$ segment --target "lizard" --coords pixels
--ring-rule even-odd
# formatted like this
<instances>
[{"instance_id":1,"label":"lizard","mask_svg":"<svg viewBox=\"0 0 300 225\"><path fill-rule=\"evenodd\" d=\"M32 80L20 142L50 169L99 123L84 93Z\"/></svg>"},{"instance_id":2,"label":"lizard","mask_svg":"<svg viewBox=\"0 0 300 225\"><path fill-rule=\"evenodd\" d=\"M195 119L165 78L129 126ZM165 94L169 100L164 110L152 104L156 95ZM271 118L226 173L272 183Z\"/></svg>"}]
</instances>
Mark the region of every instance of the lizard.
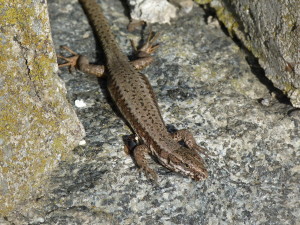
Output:
<instances>
[{"instance_id":1,"label":"lizard","mask_svg":"<svg viewBox=\"0 0 300 225\"><path fill-rule=\"evenodd\" d=\"M68 62L59 65L59 67L70 66L70 68L75 68L83 72L100 77L105 76L107 81L107 88L111 97L119 110L132 129L138 140L135 147L130 150L137 165L152 180L157 180L157 174L149 165L147 155L150 155L157 159L160 164L171 170L192 178L197 181L202 180L208 177L208 173L203 160L199 153L207 155L207 149L198 146L191 132L186 129L179 130L173 133L169 133L162 118L154 92L147 77L137 70L152 62L152 58L147 56L155 50L157 46L153 44L155 37L149 38L146 44L139 51L145 58L140 58L133 62L129 62L128 57L123 53L118 45L99 4L94 0L79 0L90 22L94 29L96 37L100 40L105 56L105 65L98 65L90 64L86 56L80 55L66 47L64 48L73 54L69 57L57 56ZM182 140L185 145L179 144Z\"/></svg>"}]
</instances>

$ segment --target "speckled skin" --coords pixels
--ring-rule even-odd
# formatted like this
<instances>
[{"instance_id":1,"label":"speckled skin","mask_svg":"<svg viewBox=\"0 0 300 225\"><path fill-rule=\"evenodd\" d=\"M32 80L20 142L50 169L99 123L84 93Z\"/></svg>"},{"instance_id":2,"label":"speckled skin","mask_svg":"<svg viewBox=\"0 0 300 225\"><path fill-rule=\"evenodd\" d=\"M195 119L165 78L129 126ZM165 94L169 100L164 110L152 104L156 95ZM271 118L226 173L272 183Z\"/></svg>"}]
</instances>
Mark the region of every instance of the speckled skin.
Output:
<instances>
[{"instance_id":1,"label":"speckled skin","mask_svg":"<svg viewBox=\"0 0 300 225\"><path fill-rule=\"evenodd\" d=\"M196 180L200 180L206 178L208 174L202 159L198 153L206 150L197 145L191 133L186 130L180 130L173 134L168 133L158 107L154 92L146 76L137 71L132 64L128 60L127 56L123 54L116 42L107 21L95 0L79 0L90 22L94 27L97 37L101 42L106 58L105 71L106 71L108 91L121 112L139 138L139 145L135 147L133 151L134 157L137 163L151 178L156 179L156 174L148 165L144 156L149 153L157 157L160 163L171 170L187 175ZM103 67L89 64L88 60L83 56L77 56L76 61L76 67L84 72L101 77L104 71ZM187 148L179 144L180 139L186 142Z\"/></svg>"}]
</instances>

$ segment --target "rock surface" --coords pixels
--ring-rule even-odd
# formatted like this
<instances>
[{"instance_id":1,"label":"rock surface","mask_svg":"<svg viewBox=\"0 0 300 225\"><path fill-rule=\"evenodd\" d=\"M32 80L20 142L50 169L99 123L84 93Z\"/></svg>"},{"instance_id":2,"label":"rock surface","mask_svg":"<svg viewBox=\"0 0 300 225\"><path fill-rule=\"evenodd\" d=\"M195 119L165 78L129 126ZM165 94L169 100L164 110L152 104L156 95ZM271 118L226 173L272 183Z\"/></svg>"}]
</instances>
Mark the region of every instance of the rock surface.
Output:
<instances>
[{"instance_id":1,"label":"rock surface","mask_svg":"<svg viewBox=\"0 0 300 225\"><path fill-rule=\"evenodd\" d=\"M142 20L151 23L170 23L171 18L176 18L176 12L177 10L175 6L171 4L166 0L153 0L149 1L139 0L130 0L129 2L128 0L131 10L131 11L130 15L132 19L137 20Z\"/></svg>"},{"instance_id":2,"label":"rock surface","mask_svg":"<svg viewBox=\"0 0 300 225\"><path fill-rule=\"evenodd\" d=\"M258 58L261 65L264 69L267 77L273 82L275 86L281 90L289 97L292 104L296 107L300 108L300 17L300 5L298 0L269 1L251 0L212 0L210 6L215 9L218 17L224 24L232 36L236 35L249 50Z\"/></svg>"},{"instance_id":3,"label":"rock surface","mask_svg":"<svg viewBox=\"0 0 300 225\"><path fill-rule=\"evenodd\" d=\"M46 177L57 165L60 160L65 159L67 154L77 145L84 135L84 130L73 109L66 99L66 90L64 84L57 76L57 69L56 58L50 33L50 27L46 4L41 2L8 1L0 4L1 26L0 38L1 42L0 47L0 144L0 215L5 215L20 204L25 206L27 201L40 197L46 189L39 187L45 185Z\"/></svg>"},{"instance_id":4,"label":"rock surface","mask_svg":"<svg viewBox=\"0 0 300 225\"><path fill-rule=\"evenodd\" d=\"M259 62L269 80L289 98L294 107L300 107L300 11L300 3L296 0L273 1L247 0L195 0L200 4L209 4L209 10L214 9L218 18L225 26L232 37L237 37L246 48L259 59ZM131 0L131 18L138 20L144 20L151 23L168 23L177 16L180 8L184 11L189 11L192 7L190 0L170 0L173 6L165 1L158 1L160 5L154 0L142 1L144 0Z\"/></svg>"},{"instance_id":5,"label":"rock surface","mask_svg":"<svg viewBox=\"0 0 300 225\"><path fill-rule=\"evenodd\" d=\"M71 100L78 106L77 111L87 133L84 144L74 150L73 161L64 162L52 175L47 195L37 200L37 205L31 209L30 213L6 218L17 223L26 222L32 224L295 224L299 219L299 184L300 180L299 153L300 144L299 135L300 112L285 104L280 103L269 94L270 90L262 83L259 74L253 74L245 58L250 56L241 51L231 39L223 33L215 20L206 25L202 9L195 7L188 16L183 17L169 25L155 25L151 28L155 31L163 31L159 39L160 47L155 55L156 61L149 67L143 71L148 77L156 92L163 117L166 123L179 129L188 128L194 133L198 143L217 156L205 159L210 175L208 179L198 182L172 172L155 163L151 166L159 173L158 185L149 182L145 176L138 171L131 158L124 154L122 136L130 134L130 130L113 110L103 80L77 72L72 75L64 68L60 75L66 83ZM99 62L101 52L80 6L77 1L49 1L49 10L55 46L67 45L79 53L87 55L94 62ZM125 52L130 53L129 38L136 39L140 38L140 32L130 34L125 30L129 20L124 14L124 8L118 0L100 1L121 46Z\"/></svg>"}]
</instances>

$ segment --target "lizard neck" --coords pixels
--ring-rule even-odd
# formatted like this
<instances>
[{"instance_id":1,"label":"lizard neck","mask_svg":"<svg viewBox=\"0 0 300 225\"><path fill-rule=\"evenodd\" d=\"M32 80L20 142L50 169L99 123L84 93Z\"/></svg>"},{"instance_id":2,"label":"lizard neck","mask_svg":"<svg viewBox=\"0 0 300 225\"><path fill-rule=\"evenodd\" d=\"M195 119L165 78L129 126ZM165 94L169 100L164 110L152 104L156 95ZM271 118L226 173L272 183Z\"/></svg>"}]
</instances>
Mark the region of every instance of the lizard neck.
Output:
<instances>
[{"instance_id":1,"label":"lizard neck","mask_svg":"<svg viewBox=\"0 0 300 225\"><path fill-rule=\"evenodd\" d=\"M121 62L127 63L129 64L127 56L124 54L122 52L115 40L115 38L111 30L107 20L103 14L102 10L95 0L79 0L86 14L88 15L89 21L94 29L95 32L97 37L100 41L102 45L106 58L106 63L109 67L113 67L116 63L118 64Z\"/></svg>"}]
</instances>

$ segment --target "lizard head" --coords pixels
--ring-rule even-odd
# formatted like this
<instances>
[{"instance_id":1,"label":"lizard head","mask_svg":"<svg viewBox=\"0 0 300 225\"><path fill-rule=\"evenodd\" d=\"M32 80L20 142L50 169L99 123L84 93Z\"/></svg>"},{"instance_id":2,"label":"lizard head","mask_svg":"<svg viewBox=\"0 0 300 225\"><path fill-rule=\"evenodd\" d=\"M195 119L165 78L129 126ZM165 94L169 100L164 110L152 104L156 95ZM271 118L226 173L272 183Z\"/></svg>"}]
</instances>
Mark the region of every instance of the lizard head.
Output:
<instances>
[{"instance_id":1,"label":"lizard head","mask_svg":"<svg viewBox=\"0 0 300 225\"><path fill-rule=\"evenodd\" d=\"M190 177L195 180L200 180L204 179L208 177L208 174L207 170L204 165L204 161L194 149L190 149L183 146L181 146L181 147L175 150L170 154L168 158L168 162L163 164L170 169L182 174Z\"/></svg>"}]
</instances>

